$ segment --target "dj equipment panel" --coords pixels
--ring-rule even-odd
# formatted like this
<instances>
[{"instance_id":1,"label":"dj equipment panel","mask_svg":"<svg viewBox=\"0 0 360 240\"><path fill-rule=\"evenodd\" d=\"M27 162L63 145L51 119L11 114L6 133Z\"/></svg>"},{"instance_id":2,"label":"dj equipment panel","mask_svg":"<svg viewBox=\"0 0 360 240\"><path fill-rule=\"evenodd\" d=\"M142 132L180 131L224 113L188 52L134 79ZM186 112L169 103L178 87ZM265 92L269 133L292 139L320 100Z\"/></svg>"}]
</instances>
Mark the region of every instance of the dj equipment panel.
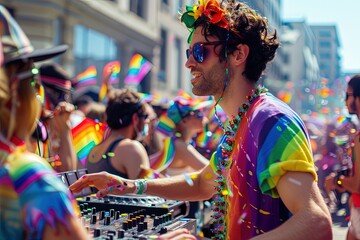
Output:
<instances>
[{"instance_id":1,"label":"dj equipment panel","mask_svg":"<svg viewBox=\"0 0 360 240\"><path fill-rule=\"evenodd\" d=\"M187 228L191 233L196 234L196 219L184 218L188 215L189 207L189 203L185 201L181 201L169 200L154 196L129 194L124 196L108 195L103 198L98 198L93 195L97 190L89 187L85 189L80 193L74 195L78 201L81 213L81 223L88 231L89 235L95 239L103 239L107 240L120 239L155 239L161 234L181 228ZM66 186L69 186L82 176L88 172L85 168L80 170L58 173L57 175Z\"/></svg>"}]
</instances>

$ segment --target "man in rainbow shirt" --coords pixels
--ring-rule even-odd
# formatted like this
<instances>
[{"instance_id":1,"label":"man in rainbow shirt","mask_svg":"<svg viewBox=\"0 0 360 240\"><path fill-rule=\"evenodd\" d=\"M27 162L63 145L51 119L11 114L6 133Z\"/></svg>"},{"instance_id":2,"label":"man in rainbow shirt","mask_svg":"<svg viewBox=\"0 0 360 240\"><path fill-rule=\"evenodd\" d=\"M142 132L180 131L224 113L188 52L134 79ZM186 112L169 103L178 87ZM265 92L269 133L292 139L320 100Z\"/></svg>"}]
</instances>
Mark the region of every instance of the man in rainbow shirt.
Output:
<instances>
[{"instance_id":1,"label":"man in rainbow shirt","mask_svg":"<svg viewBox=\"0 0 360 240\"><path fill-rule=\"evenodd\" d=\"M317 186L317 177L314 166L308 133L300 117L287 105L275 97L257 83L268 62L272 60L279 45L277 35L269 30L267 20L243 3L229 0L226 5L215 0L204 0L193 6L187 6L180 19L190 31L189 40L190 48L186 50L187 58L186 66L194 77L191 81L193 94L202 96L213 95L216 103L220 105L231 120L224 128L224 135L208 166L197 172L168 179L144 180L129 180L117 178L116 185L112 181L111 176L106 173L87 175L69 188L76 192L92 183L99 190L98 197L107 194L145 193L170 199L187 200L193 201L214 198L212 219L214 226L212 237L218 239L332 239L331 217Z\"/></svg>"}]
</instances>

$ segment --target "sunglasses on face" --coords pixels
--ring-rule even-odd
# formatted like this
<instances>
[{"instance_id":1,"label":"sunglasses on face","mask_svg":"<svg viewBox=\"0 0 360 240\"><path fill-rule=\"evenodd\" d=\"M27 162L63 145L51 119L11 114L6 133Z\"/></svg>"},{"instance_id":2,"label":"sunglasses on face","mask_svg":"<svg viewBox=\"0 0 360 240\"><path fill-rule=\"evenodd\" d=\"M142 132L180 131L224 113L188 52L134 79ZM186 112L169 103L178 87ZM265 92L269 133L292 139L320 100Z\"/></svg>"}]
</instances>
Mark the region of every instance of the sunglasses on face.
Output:
<instances>
[{"instance_id":1,"label":"sunglasses on face","mask_svg":"<svg viewBox=\"0 0 360 240\"><path fill-rule=\"evenodd\" d=\"M147 114L142 113L138 113L138 116L143 119L146 120L148 119L149 115Z\"/></svg>"},{"instance_id":2,"label":"sunglasses on face","mask_svg":"<svg viewBox=\"0 0 360 240\"><path fill-rule=\"evenodd\" d=\"M194 58L196 62L201 63L203 62L207 55L207 48L206 50L205 46L212 45L218 45L223 43L223 41L216 41L214 42L203 42L197 43L193 45L192 49L187 49L186 52L187 60L192 55Z\"/></svg>"},{"instance_id":3,"label":"sunglasses on face","mask_svg":"<svg viewBox=\"0 0 360 240\"><path fill-rule=\"evenodd\" d=\"M346 91L345 101L347 101L350 96L354 96L353 93L347 93Z\"/></svg>"}]
</instances>

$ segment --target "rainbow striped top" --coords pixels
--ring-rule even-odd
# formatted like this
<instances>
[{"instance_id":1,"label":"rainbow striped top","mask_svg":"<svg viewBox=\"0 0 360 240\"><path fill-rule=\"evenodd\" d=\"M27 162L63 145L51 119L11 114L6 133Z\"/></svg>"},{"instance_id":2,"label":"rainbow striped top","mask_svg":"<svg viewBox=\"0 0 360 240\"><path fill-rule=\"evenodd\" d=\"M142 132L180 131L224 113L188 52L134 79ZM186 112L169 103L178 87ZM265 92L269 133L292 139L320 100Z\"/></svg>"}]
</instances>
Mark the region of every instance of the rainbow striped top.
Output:
<instances>
[{"instance_id":1,"label":"rainbow striped top","mask_svg":"<svg viewBox=\"0 0 360 240\"><path fill-rule=\"evenodd\" d=\"M45 160L34 154L27 152L24 143L17 144L15 150L11 150L5 143L0 142L0 234L0 240L10 239L41 239L46 223L53 227L60 223L67 227L66 216L78 214L78 208L76 202L67 188L55 175L51 167ZM25 229L27 229L28 234L25 238Z\"/></svg>"},{"instance_id":2,"label":"rainbow striped top","mask_svg":"<svg viewBox=\"0 0 360 240\"><path fill-rule=\"evenodd\" d=\"M226 239L249 239L255 236L269 231L279 226L290 217L290 213L280 199L276 190L276 186L281 176L289 171L310 172L317 181L307 130L303 122L293 110L284 103L269 93L261 95L253 102L243 118L234 139L235 143L231 157L232 165L225 174L228 189L232 194L227 195L226 232ZM217 164L221 159L221 150L220 146L213 156L210 163L215 172Z\"/></svg>"}]
</instances>

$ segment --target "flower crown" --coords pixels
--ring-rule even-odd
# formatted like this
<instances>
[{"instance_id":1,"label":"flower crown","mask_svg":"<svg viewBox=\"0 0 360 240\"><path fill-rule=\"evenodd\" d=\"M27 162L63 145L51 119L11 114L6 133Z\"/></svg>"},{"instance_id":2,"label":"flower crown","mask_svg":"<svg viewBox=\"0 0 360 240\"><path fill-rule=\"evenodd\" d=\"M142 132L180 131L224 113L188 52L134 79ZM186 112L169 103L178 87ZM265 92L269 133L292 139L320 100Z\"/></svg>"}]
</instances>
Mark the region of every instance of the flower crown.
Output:
<instances>
[{"instance_id":1,"label":"flower crown","mask_svg":"<svg viewBox=\"0 0 360 240\"><path fill-rule=\"evenodd\" d=\"M189 30L191 32L188 38L188 44L191 40L194 32L194 24L199 17L203 15L207 17L210 23L218 26L225 29L230 30L234 33L239 37L242 38L242 36L235 29L231 27L229 21L225 18L226 12L225 10L221 8L219 2L216 0L199 0L197 5L190 6L186 6L186 12L183 13L180 20L182 21Z\"/></svg>"}]
</instances>

